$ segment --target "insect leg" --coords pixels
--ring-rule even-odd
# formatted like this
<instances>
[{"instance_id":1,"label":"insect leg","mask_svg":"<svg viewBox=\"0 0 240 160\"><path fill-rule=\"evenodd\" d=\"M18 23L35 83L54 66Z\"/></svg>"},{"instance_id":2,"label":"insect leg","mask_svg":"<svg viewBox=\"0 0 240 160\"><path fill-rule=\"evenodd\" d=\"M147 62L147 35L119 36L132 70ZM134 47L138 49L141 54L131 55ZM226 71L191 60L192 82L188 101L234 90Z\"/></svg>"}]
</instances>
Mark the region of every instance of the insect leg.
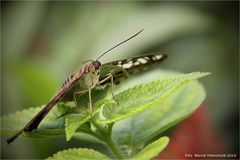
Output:
<instances>
[{"instance_id":1,"label":"insect leg","mask_svg":"<svg viewBox=\"0 0 240 160\"><path fill-rule=\"evenodd\" d=\"M114 99L117 103L119 106L119 103L115 96L114 92L113 91L113 77L112 74L110 78L111 78L110 88L111 86L111 92Z\"/></svg>"},{"instance_id":2,"label":"insect leg","mask_svg":"<svg viewBox=\"0 0 240 160\"><path fill-rule=\"evenodd\" d=\"M77 108L78 106L79 108L76 98L77 93L73 93L74 102Z\"/></svg>"},{"instance_id":3,"label":"insect leg","mask_svg":"<svg viewBox=\"0 0 240 160\"><path fill-rule=\"evenodd\" d=\"M89 96L89 109L90 117L92 117L92 112L93 112L92 108L92 104L91 93L91 89L88 90Z\"/></svg>"},{"instance_id":4,"label":"insect leg","mask_svg":"<svg viewBox=\"0 0 240 160\"><path fill-rule=\"evenodd\" d=\"M112 74L109 74L106 78L98 82L98 86L99 85L103 83L109 79L109 77L111 81L110 86L111 89L111 93L114 99L117 103L119 106L119 103L115 96L114 92L113 91L113 78Z\"/></svg>"}]
</instances>

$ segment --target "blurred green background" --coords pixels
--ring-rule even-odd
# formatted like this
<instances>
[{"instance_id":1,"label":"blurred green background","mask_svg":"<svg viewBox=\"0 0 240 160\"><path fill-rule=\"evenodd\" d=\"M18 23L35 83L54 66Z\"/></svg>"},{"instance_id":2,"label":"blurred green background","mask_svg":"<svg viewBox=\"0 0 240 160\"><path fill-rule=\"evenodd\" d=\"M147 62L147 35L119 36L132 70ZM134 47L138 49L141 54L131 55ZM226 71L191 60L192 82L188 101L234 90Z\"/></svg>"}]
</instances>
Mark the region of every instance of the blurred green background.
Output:
<instances>
[{"instance_id":1,"label":"blurred green background","mask_svg":"<svg viewBox=\"0 0 240 160\"><path fill-rule=\"evenodd\" d=\"M224 153L239 153L239 97L238 88L239 78L238 74L239 56L239 2L140 2L54 2L44 1L42 2L1 2L1 101L1 116L27 108L39 106L48 102L66 77L77 69L83 61L96 58L103 52L143 28L144 32L136 38L132 40L103 57L100 61L105 62L133 56L151 52L161 52L166 53L170 56L160 67L181 72L206 71L213 73L202 81L207 91L207 97L205 101L207 112L210 116L214 127L224 144ZM99 148L99 144L90 145L74 140L66 142L64 137L45 139L27 139L21 138L8 147L1 136L1 158L45 158L60 150L71 147L77 147L81 146Z\"/></svg>"}]
</instances>

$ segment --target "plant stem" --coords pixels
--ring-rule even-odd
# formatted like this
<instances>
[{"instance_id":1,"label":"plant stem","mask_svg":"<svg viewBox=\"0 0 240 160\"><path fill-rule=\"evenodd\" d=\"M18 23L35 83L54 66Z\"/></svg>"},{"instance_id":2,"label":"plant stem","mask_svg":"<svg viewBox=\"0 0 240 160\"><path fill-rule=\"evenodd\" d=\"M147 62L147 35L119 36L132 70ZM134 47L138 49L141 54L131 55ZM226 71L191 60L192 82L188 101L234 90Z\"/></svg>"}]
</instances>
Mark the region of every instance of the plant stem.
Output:
<instances>
[{"instance_id":1,"label":"plant stem","mask_svg":"<svg viewBox=\"0 0 240 160\"><path fill-rule=\"evenodd\" d=\"M123 159L124 158L122 154L120 149L119 148L114 142L110 136L109 138L105 139L105 141L108 146L108 147L118 159Z\"/></svg>"},{"instance_id":2,"label":"plant stem","mask_svg":"<svg viewBox=\"0 0 240 160\"><path fill-rule=\"evenodd\" d=\"M109 124L108 126L108 130L107 131L99 125L94 121L92 121L92 124L99 130L101 138L98 137L98 139L99 139L105 142L105 143L107 147L116 157L116 158L121 159L125 158L124 157L121 152L121 151L118 146L119 145L115 144L111 137L112 130L113 124Z\"/></svg>"}]
</instances>

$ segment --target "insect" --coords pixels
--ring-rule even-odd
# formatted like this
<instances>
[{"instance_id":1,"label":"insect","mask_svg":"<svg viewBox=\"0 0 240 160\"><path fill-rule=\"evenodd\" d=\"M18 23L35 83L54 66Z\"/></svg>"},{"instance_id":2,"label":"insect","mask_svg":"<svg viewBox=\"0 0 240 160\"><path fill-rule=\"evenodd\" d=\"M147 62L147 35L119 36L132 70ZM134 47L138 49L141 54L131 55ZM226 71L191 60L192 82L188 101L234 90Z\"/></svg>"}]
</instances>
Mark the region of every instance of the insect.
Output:
<instances>
[{"instance_id":1,"label":"insect","mask_svg":"<svg viewBox=\"0 0 240 160\"><path fill-rule=\"evenodd\" d=\"M53 107L59 102L63 101L69 97L73 99L77 106L76 95L88 92L89 102L89 110L90 116L92 113L92 105L91 90L97 86L102 86L110 83L111 92L114 99L118 103L112 90L113 83L119 83L120 79L125 77L129 74L142 70L146 70L151 65L160 62L168 56L164 54L149 54L127 59L119 60L103 64L100 63L99 59L107 53L122 44L135 37L143 31L143 29L137 33L125 40L111 48L102 54L95 60L91 60L87 62L76 72L68 77L57 92L46 106L38 113L33 118L30 122L26 124L26 126L17 133L8 139L7 140L8 144L12 142L23 132L30 132L38 127L40 123Z\"/></svg>"}]
</instances>

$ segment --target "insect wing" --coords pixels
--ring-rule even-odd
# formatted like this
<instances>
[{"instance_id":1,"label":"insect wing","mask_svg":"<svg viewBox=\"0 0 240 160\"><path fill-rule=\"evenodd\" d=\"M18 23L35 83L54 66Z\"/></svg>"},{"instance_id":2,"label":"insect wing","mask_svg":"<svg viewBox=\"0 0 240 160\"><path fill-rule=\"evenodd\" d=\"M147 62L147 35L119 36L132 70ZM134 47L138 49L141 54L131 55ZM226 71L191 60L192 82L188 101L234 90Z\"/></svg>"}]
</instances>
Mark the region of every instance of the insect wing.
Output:
<instances>
[{"instance_id":1,"label":"insect wing","mask_svg":"<svg viewBox=\"0 0 240 160\"><path fill-rule=\"evenodd\" d=\"M107 63L103 64L101 68L101 74L100 79L104 79L108 73L111 73L113 75L114 79L114 83L119 83L121 79L125 78L129 75L128 74L136 73L140 71L149 69L152 65L160 63L160 62L166 58L167 58L167 55L165 54L158 54L154 53L156 54L149 54L135 57L121 60L114 61ZM109 81L105 82L108 83Z\"/></svg>"},{"instance_id":2,"label":"insect wing","mask_svg":"<svg viewBox=\"0 0 240 160\"><path fill-rule=\"evenodd\" d=\"M118 66L128 71L128 72L136 70L134 71L136 71L142 68L144 68L160 62L164 59L167 58L167 55L163 54L147 54L149 55L144 55L131 58L115 61L106 64L118 65L116 66Z\"/></svg>"}]
</instances>

